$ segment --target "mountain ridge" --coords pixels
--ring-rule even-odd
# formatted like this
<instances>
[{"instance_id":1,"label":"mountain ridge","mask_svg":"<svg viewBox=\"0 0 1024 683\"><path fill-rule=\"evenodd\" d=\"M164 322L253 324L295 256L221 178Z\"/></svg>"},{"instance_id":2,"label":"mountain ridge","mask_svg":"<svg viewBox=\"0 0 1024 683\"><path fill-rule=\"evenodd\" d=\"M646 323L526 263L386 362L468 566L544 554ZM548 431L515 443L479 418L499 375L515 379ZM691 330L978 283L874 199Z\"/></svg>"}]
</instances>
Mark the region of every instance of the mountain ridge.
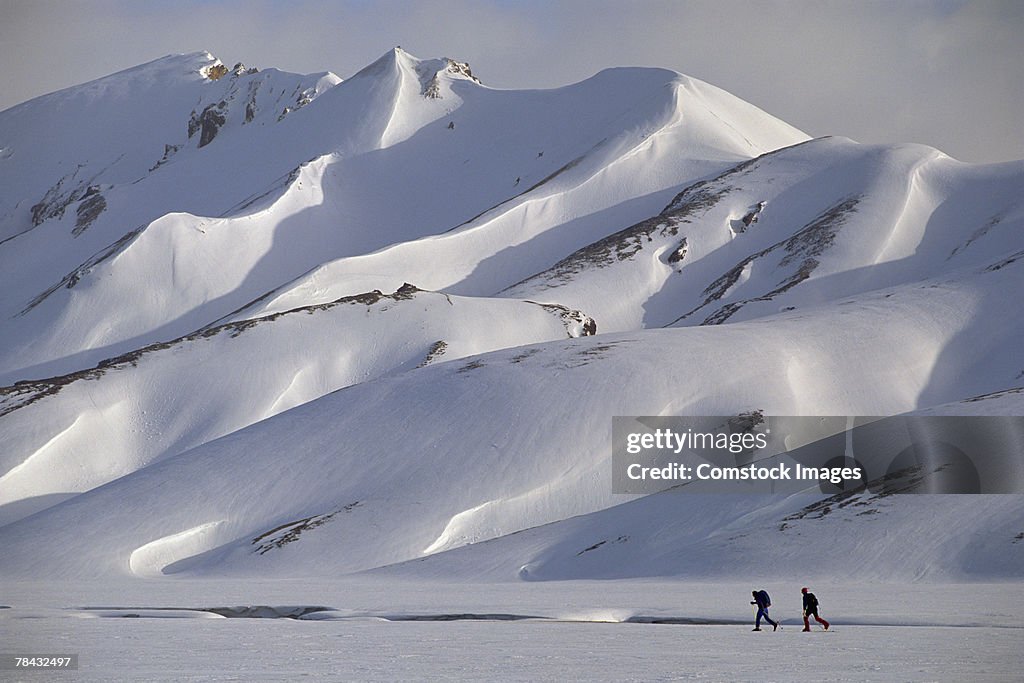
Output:
<instances>
[{"instance_id":1,"label":"mountain ridge","mask_svg":"<svg viewBox=\"0 0 1024 683\"><path fill-rule=\"evenodd\" d=\"M715 86L665 69L619 67L558 89L517 91L488 88L466 63L447 58L421 60L396 47L348 79L228 66L203 51L164 58L0 111L0 439L1 572L76 576L316 575L322 572L433 572L527 580L715 573L750 550L744 527L777 537L780 563L798 546L786 520L823 499L706 500L686 495L625 499L610 492L608 434L612 415L881 415L957 411L1015 415L1024 376L1018 349L1024 330L1012 311L1024 279L1024 161L971 166L922 145L864 145L839 137L813 138ZM1021 509L1019 496L946 502L970 538L959 545L925 527L941 503L867 500L885 518L891 537L865 526L881 554L917 533L931 539L901 561L882 559L878 572L913 578L1004 578L1021 564L1020 547L1003 538ZM805 533L825 539L867 519L811 515ZM964 560L972 549L993 559L990 573ZM672 527L671 514L698 520L689 534Z\"/></svg>"}]
</instances>

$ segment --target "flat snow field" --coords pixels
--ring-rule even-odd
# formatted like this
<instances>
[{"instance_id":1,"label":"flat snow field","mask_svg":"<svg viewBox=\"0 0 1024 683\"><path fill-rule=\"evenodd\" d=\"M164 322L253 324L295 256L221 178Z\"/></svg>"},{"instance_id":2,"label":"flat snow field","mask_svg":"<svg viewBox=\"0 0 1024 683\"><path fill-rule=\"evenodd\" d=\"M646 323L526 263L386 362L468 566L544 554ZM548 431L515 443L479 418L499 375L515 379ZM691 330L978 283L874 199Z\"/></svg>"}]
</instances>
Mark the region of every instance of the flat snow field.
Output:
<instances>
[{"instance_id":1,"label":"flat snow field","mask_svg":"<svg viewBox=\"0 0 1024 683\"><path fill-rule=\"evenodd\" d=\"M336 581L154 580L125 583L5 583L0 620L2 654L79 654L79 670L56 673L0 671L0 680L151 681L303 680L631 680L1018 681L1024 668L1024 624L1018 615L1024 584L858 584L822 580L811 584L822 603L821 614L834 624L830 632L801 633L798 583L709 584L666 580L475 584L347 577ZM752 584L772 592L774 616L784 624L781 630L752 633L747 600ZM206 609L266 606L261 614L301 613L303 607L329 608L297 618L226 618Z\"/></svg>"}]
</instances>

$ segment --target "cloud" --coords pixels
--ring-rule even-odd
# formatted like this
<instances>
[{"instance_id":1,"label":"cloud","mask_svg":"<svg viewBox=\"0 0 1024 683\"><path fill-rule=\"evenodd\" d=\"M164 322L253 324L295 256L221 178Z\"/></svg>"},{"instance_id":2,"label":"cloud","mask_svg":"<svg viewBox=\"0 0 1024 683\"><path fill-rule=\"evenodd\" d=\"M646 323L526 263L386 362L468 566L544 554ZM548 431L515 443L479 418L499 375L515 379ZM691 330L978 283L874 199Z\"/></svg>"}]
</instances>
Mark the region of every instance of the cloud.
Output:
<instances>
[{"instance_id":1,"label":"cloud","mask_svg":"<svg viewBox=\"0 0 1024 683\"><path fill-rule=\"evenodd\" d=\"M320 2L297 0L146 2L103 0L90 3L0 0L0 57L5 65L0 108L170 53L207 49L224 60L304 72L330 70L347 77L397 44L422 57L449 56L470 61L485 83L497 87L553 87L586 78L602 68L621 65L661 66L681 71L718 85L814 135L840 134L865 142L923 142L969 162L1024 158L1024 129L1018 122L1024 106L1024 52L1019 37L1024 27L1024 3L991 1L818 2L560 0L555 2L495 0L370 1Z\"/></svg>"}]
</instances>

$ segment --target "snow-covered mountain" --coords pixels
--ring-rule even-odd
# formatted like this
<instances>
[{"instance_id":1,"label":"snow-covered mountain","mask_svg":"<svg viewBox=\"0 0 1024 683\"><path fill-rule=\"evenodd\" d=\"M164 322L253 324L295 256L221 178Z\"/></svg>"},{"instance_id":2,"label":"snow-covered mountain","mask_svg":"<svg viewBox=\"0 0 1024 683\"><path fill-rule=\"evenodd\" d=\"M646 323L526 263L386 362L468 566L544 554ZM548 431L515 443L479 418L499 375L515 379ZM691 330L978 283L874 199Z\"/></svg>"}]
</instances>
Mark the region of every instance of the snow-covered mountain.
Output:
<instances>
[{"instance_id":1,"label":"snow-covered mountain","mask_svg":"<svg viewBox=\"0 0 1024 683\"><path fill-rule=\"evenodd\" d=\"M869 146L834 137L814 139L706 82L661 69L613 68L575 85L540 92L489 89L466 64L450 59L420 60L397 48L348 79L227 66L206 53L171 56L0 111L0 321L0 572L11 575L308 575L363 571L527 578L749 575L768 554L794 572L806 543L830 543L817 569L909 578L1019 577L1024 569L1024 496L864 496L832 509L818 491L792 496L615 495L610 488L612 415L764 415L1024 414L1024 324L1017 312L1024 287L1024 162L970 166L921 145Z\"/></svg>"}]
</instances>

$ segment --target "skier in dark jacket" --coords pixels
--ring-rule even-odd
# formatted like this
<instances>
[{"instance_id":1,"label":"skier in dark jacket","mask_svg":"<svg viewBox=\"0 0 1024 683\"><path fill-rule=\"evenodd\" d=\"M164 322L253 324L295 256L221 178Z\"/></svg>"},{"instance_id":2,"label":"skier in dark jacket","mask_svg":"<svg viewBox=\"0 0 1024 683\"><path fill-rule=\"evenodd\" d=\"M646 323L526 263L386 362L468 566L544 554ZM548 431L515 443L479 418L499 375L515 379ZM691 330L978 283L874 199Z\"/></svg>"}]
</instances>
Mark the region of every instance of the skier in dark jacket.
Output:
<instances>
[{"instance_id":1,"label":"skier in dark jacket","mask_svg":"<svg viewBox=\"0 0 1024 683\"><path fill-rule=\"evenodd\" d=\"M754 599L750 604L757 606L757 612L755 620L755 627L752 631L761 631L760 623L762 616L768 624L772 624L773 630L777 630L778 624L769 617L768 610L771 604L770 599L766 591L762 590L756 590L751 592Z\"/></svg>"},{"instance_id":2,"label":"skier in dark jacket","mask_svg":"<svg viewBox=\"0 0 1024 683\"><path fill-rule=\"evenodd\" d=\"M815 595L809 591L808 587L803 587L801 591L803 598L803 610L804 632L810 631L809 622L809 617L813 615L814 619L820 624L822 624L825 630L829 629L829 622L825 620L818 615L818 601Z\"/></svg>"}]
</instances>

